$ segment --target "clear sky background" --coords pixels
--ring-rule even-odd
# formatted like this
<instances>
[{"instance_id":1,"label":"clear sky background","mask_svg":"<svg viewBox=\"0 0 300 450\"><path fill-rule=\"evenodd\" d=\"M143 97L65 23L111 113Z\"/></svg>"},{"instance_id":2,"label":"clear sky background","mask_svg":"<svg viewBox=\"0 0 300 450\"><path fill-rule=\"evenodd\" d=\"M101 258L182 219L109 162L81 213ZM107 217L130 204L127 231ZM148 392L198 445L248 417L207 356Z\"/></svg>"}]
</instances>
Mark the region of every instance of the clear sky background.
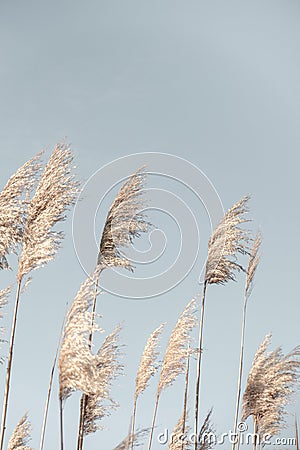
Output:
<instances>
[{"instance_id":1,"label":"clear sky background","mask_svg":"<svg viewBox=\"0 0 300 450\"><path fill-rule=\"evenodd\" d=\"M119 157L142 152L164 152L185 158L202 170L213 183L226 209L247 192L252 193L251 215L254 219L253 228L261 227L264 241L263 256L249 308L246 341L245 376L257 347L268 332L273 331L273 346L282 345L286 352L299 343L299 301L298 288L299 260L299 193L300 47L300 4L295 1L191 1L97 1L81 2L76 0L43 2L2 1L0 6L1 88L0 126L1 187L17 168L41 149L46 149L48 156L56 142L66 137L75 152L78 177L84 182L99 168ZM33 447L37 448L50 369L66 301L71 301L85 276L73 249L71 216L64 226L66 239L57 259L34 274L33 282L22 299L17 334L8 427L8 436L21 416L28 410L33 427ZM85 449L112 450L127 433L131 413L135 374L140 356L148 335L161 322L168 321L162 347L185 304L201 290L197 282L201 264L182 283L168 293L150 300L134 301L107 294L102 296L98 311L102 316L101 325L108 333L119 321L125 321L121 339L125 344L126 376L116 382L112 393L121 406L104 424L106 429L86 439ZM214 405L214 423L219 433L228 431L233 423L242 305L243 276L237 284L209 288L206 317L202 386L202 416ZM162 395L157 429L172 428L181 414L183 379ZM65 404L66 450L75 448L79 396L75 395ZM46 438L45 450L58 448L57 382L55 385ZM149 427L154 405L156 379L139 403L137 424ZM177 238L176 231L164 216L156 211L151 218L157 226L166 225L167 249L172 250ZM188 193L174 185L169 188L191 205L201 223L202 206L190 198ZM208 226L200 227L203 257L209 234ZM1 289L13 280L14 274L1 274ZM12 298L4 324L9 328L12 309ZM104 210L99 216L99 234L105 218ZM300 404L297 399L289 411L294 412ZM128 165L128 175L138 167ZM108 195L107 206L113 199L113 191ZM146 238L139 244L148 248ZM154 450L165 448L155 443Z\"/></svg>"}]
</instances>

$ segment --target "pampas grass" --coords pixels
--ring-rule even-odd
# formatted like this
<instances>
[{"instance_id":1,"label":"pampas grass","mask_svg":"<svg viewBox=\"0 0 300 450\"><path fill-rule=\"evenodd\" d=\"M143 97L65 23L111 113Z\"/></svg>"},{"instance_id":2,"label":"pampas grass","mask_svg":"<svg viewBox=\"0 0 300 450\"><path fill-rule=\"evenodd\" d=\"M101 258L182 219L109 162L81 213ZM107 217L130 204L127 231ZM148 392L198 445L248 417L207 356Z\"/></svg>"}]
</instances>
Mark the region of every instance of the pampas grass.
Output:
<instances>
[{"instance_id":1,"label":"pampas grass","mask_svg":"<svg viewBox=\"0 0 300 450\"><path fill-rule=\"evenodd\" d=\"M195 304L195 300L194 299L188 303L188 304L179 318L170 336L169 340L163 361L159 380L151 428L148 446L148 450L152 449L151 448L159 400L162 393L166 388L172 385L178 376L185 373L186 363L186 358L188 357L187 346L190 340L190 334L192 330L196 325Z\"/></svg>"},{"instance_id":2,"label":"pampas grass","mask_svg":"<svg viewBox=\"0 0 300 450\"><path fill-rule=\"evenodd\" d=\"M278 434L285 426L286 407L297 386L299 380L300 358L300 346L294 348L291 352L286 355L283 354L281 347L271 352L267 351L271 339L271 335L267 335L257 351L254 358L249 374L245 391L243 398L242 415L241 419L244 421L252 415L254 423L254 435L258 435L260 442L263 440L264 435L273 436ZM254 449L257 443L255 438Z\"/></svg>"},{"instance_id":3,"label":"pampas grass","mask_svg":"<svg viewBox=\"0 0 300 450\"><path fill-rule=\"evenodd\" d=\"M58 364L59 372L59 381L60 389L59 396L62 401L66 400L74 391L79 390L84 392L95 393L97 390L97 357L93 355L88 347L88 336L93 327L93 331L99 328L91 324L92 315L89 311L91 307L93 299L95 283L99 272L96 270L93 275L87 278L80 288L74 300L67 316L61 347Z\"/></svg>"},{"instance_id":4,"label":"pampas grass","mask_svg":"<svg viewBox=\"0 0 300 450\"><path fill-rule=\"evenodd\" d=\"M210 450L216 442L215 430L211 422L211 410L206 416L198 434L199 399L205 301L207 287L212 284L224 284L235 279L239 271L246 271L237 393L234 422L234 435L237 429L240 406L245 340L246 312L260 258L261 237L259 233L254 241L248 231L244 229L249 197L245 196L226 213L209 240L200 315L198 348L192 350L190 346L191 333L196 324L195 299L188 304L179 318L170 336L164 356L160 356L159 343L164 324L157 327L150 336L145 346L137 372L133 402L133 410L128 434L114 450L131 450L138 447L151 448L158 407L163 391L173 385L179 375L185 375L183 394L183 412L173 431L173 440L169 444L169 450ZM50 397L57 358L59 373L59 402L60 448L64 448L63 404L76 391L81 392L80 414L77 449L82 450L85 436L93 434L102 428L104 418L109 416L119 404L111 393L114 380L124 372L121 360L120 325L107 335L97 353L92 347L93 333L101 330L96 323L96 303L99 290L98 286L100 274L107 268L124 268L130 271L134 270L133 262L123 252L140 234L148 231L150 226L144 213L143 185L145 180L143 169L139 169L127 180L118 193L108 213L103 229L95 271L80 287L66 317L52 367L44 414L39 450L43 448ZM17 316L20 296L30 281L32 272L46 264L54 258L62 242L63 234L53 228L66 217L66 212L73 203L78 191L78 184L72 173L73 155L66 144L57 144L40 178L40 154L30 160L12 176L0 194L0 269L9 268L9 255L14 252L19 254L16 299L14 308L8 358L1 427L1 450L4 444ZM261 442L265 435L276 436L286 425L286 406L298 386L300 363L300 347L296 347L285 356L280 347L273 351L268 351L271 336L267 336L256 353L248 378L242 404L241 420L245 421L252 416L254 423L254 432ZM137 400L146 390L157 371L159 377L151 428L135 431ZM188 415L188 397L191 371L190 356L193 352L197 353L196 396L193 413L196 440L194 444L186 437L191 427ZM28 445L31 429L26 414L18 424L8 443L8 450L33 450ZM0 318L10 292L8 288L0 291ZM241 255L249 255L247 271L237 257ZM296 447L299 448L297 422L295 418ZM147 447L143 441L147 434L149 439ZM255 438L254 449L258 446Z\"/></svg>"},{"instance_id":5,"label":"pampas grass","mask_svg":"<svg viewBox=\"0 0 300 450\"><path fill-rule=\"evenodd\" d=\"M97 360L98 380L96 393L88 395L87 406L83 420L84 426L84 436L93 433L102 428L99 423L103 418L110 415L112 409L115 409L119 404L111 398L110 393L112 383L117 377L123 373L124 366L120 362L120 349L119 336L121 329L121 325L118 325L105 339L97 354Z\"/></svg>"},{"instance_id":6,"label":"pampas grass","mask_svg":"<svg viewBox=\"0 0 300 450\"><path fill-rule=\"evenodd\" d=\"M22 242L26 216L26 210L29 196L32 189L37 180L38 174L41 168L40 160L41 152L28 161L13 174L8 181L3 189L0 193L0 269L10 268L6 256L11 252L16 252L19 245Z\"/></svg>"},{"instance_id":7,"label":"pampas grass","mask_svg":"<svg viewBox=\"0 0 300 450\"><path fill-rule=\"evenodd\" d=\"M13 316L5 387L1 425L0 450L3 450L3 446L8 406L13 355L22 279L26 274L53 259L61 241L62 234L51 229L58 222L64 220L66 209L74 202L78 185L71 173L70 163L72 163L73 157L68 147L62 144L56 146L37 185L36 192L29 202L29 193L36 180L36 176L40 167L37 163L38 155L17 172L9 181L4 191L12 191L12 199L15 193L18 197L12 202L12 212L21 192L25 189L26 195L26 210L21 207L20 217L22 218L21 234L20 241L22 245L22 250L18 262L17 289L15 305ZM15 245L16 240L10 245ZM20 226L18 222L14 225Z\"/></svg>"},{"instance_id":8,"label":"pampas grass","mask_svg":"<svg viewBox=\"0 0 300 450\"><path fill-rule=\"evenodd\" d=\"M99 273L98 279L103 270L110 267L120 267L133 271L133 267L130 261L122 252L122 248L125 248L132 244L134 238L138 237L144 232L148 231L150 224L146 221L146 217L142 210L144 208L143 187L145 179L145 174L142 167L134 173L125 183L119 191L108 213L103 229L97 261L97 265ZM83 394L80 405L80 420L78 434L78 450L82 450L84 431L84 419L86 412L88 399L85 393ZM97 295L95 286L94 298L92 308L92 325L94 320L94 315L96 311ZM92 331L89 337L89 343L90 349L92 342Z\"/></svg>"},{"instance_id":9,"label":"pampas grass","mask_svg":"<svg viewBox=\"0 0 300 450\"><path fill-rule=\"evenodd\" d=\"M209 284L226 284L228 281L235 280L235 272L240 270L244 271L243 266L237 262L237 255L250 253L248 245L251 240L247 232L239 226L247 221L244 216L248 211L247 204L249 200L249 196L245 196L228 210L213 233L208 244L208 251L202 296L201 309L199 327L199 339L197 365L196 392L195 393L195 410L194 431L196 436L198 433L198 423L199 413L200 391L201 363L202 359L203 337L203 331L206 295L206 289ZM195 442L193 450L197 450Z\"/></svg>"},{"instance_id":10,"label":"pampas grass","mask_svg":"<svg viewBox=\"0 0 300 450\"><path fill-rule=\"evenodd\" d=\"M21 419L15 429L9 441L8 445L7 450L33 450L31 447L27 445L28 443L31 439L30 432L31 434L31 426L29 420L28 422L27 414L25 414Z\"/></svg>"},{"instance_id":11,"label":"pampas grass","mask_svg":"<svg viewBox=\"0 0 300 450\"><path fill-rule=\"evenodd\" d=\"M209 450L213 448L216 444L215 438L216 436L216 431L214 426L212 423L211 419L212 413L212 409L210 409L206 416L202 425L200 429L198 441L197 446L197 450Z\"/></svg>"},{"instance_id":12,"label":"pampas grass","mask_svg":"<svg viewBox=\"0 0 300 450\"><path fill-rule=\"evenodd\" d=\"M21 255L19 259L18 278L20 280L28 273L46 264L54 258L61 243L63 236L61 232L53 231L53 227L59 222L65 219L65 213L69 206L73 204L77 196L79 184L71 173L72 169L73 157L72 153L66 144L57 144L53 151L41 177L34 195L29 204L26 212L27 216L22 241L23 246Z\"/></svg>"},{"instance_id":13,"label":"pampas grass","mask_svg":"<svg viewBox=\"0 0 300 450\"><path fill-rule=\"evenodd\" d=\"M144 445L144 439L148 434L150 429L146 428L145 429L137 430L134 434L134 435L129 434L112 450L127 450L128 446L128 442L133 442L134 448L140 447L140 446Z\"/></svg>"},{"instance_id":14,"label":"pampas grass","mask_svg":"<svg viewBox=\"0 0 300 450\"><path fill-rule=\"evenodd\" d=\"M134 173L122 187L118 193L111 207L107 216L102 235L98 257L98 264L110 267L123 267L133 272L133 267L131 261L122 253L121 249L128 247L132 244L134 238L139 237L141 233L148 231L150 224L146 220L146 216L142 211L144 207L145 203L143 196L143 187L145 179L145 174L142 167Z\"/></svg>"},{"instance_id":15,"label":"pampas grass","mask_svg":"<svg viewBox=\"0 0 300 450\"><path fill-rule=\"evenodd\" d=\"M257 270L259 264L260 258L260 249L262 241L261 234L262 233L258 232L253 244L250 254L247 270L244 294L243 316L242 320L241 343L240 351L239 368L237 389L237 393L234 424L233 432L235 436L237 432L238 419L240 407L241 389L244 355L245 336L246 316L248 300L252 292L255 274ZM236 442L234 441L232 445L232 450L235 448Z\"/></svg>"},{"instance_id":16,"label":"pampas grass","mask_svg":"<svg viewBox=\"0 0 300 450\"><path fill-rule=\"evenodd\" d=\"M160 336L163 330L165 324L162 324L154 330L149 337L143 352L137 374L136 381L134 397L134 403L132 419L131 424L131 436L134 436L135 421L136 413L137 401L139 396L145 391L149 384L150 380L156 373L159 367L157 360L159 353L158 349L159 341ZM132 450L133 446L133 440L130 444L130 449Z\"/></svg>"},{"instance_id":17,"label":"pampas grass","mask_svg":"<svg viewBox=\"0 0 300 450\"><path fill-rule=\"evenodd\" d=\"M181 449L187 450L191 448L191 443L187 438L187 437L183 431L184 427L185 427L184 422L185 424L185 415L184 412L176 424L172 432L171 439L171 440L168 446L168 450L183 450ZM187 434L188 432L188 427L186 430Z\"/></svg>"}]
</instances>

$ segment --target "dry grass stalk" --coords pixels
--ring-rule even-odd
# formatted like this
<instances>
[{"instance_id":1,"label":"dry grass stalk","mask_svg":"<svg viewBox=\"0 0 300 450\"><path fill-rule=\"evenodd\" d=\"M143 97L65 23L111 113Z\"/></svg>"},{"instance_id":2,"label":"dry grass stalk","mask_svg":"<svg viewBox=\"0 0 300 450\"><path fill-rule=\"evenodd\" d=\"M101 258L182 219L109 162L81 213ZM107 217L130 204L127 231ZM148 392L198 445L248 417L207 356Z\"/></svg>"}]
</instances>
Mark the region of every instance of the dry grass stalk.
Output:
<instances>
[{"instance_id":1,"label":"dry grass stalk","mask_svg":"<svg viewBox=\"0 0 300 450\"><path fill-rule=\"evenodd\" d=\"M39 181L36 191L27 208L27 218L22 239L23 246L22 253L19 259L18 279L22 279L24 275L37 268L44 265L53 259L60 245L63 235L61 232L53 231L52 228L59 222L65 220L65 213L69 206L73 204L78 193L78 184L71 173L72 169L73 155L68 146L64 144L58 144L54 149L50 158Z\"/></svg>"},{"instance_id":2,"label":"dry grass stalk","mask_svg":"<svg viewBox=\"0 0 300 450\"><path fill-rule=\"evenodd\" d=\"M31 440L30 434L31 432L31 426L29 420L28 422L27 414L25 414L19 422L14 431L9 441L8 445L7 450L32 450L32 448L26 444Z\"/></svg>"},{"instance_id":3,"label":"dry grass stalk","mask_svg":"<svg viewBox=\"0 0 300 450\"><path fill-rule=\"evenodd\" d=\"M178 376L185 373L186 359L188 355L187 350L187 345L190 340L190 334L192 330L196 325L195 302L194 298L185 308L178 320L170 336L169 340L162 365L156 398L155 407L152 422L148 446L148 450L150 450L152 443L153 434L159 401L160 396L163 390L172 385Z\"/></svg>"},{"instance_id":4,"label":"dry grass stalk","mask_svg":"<svg viewBox=\"0 0 300 450\"><path fill-rule=\"evenodd\" d=\"M39 450L43 450L45 435L49 409L51 393L52 393L52 389L54 377L54 374L59 354L61 342L63 335L64 327L67 314L67 310L68 304L67 302L64 317L62 323L59 337L54 358L51 369L48 387L47 395L45 404L43 420L41 432L40 443Z\"/></svg>"},{"instance_id":5,"label":"dry grass stalk","mask_svg":"<svg viewBox=\"0 0 300 450\"><path fill-rule=\"evenodd\" d=\"M186 435L187 431L189 428L186 424L188 413L187 405L188 401L189 378L190 366L190 357L192 353L195 350L191 350L190 346L190 342L188 342L187 353L186 363L185 378L185 385L184 394L183 409L182 432L182 436ZM184 450L185 442L182 442L181 450Z\"/></svg>"},{"instance_id":6,"label":"dry grass stalk","mask_svg":"<svg viewBox=\"0 0 300 450\"><path fill-rule=\"evenodd\" d=\"M249 373L246 389L243 397L242 420L246 420L249 416L253 417L256 431L261 441L266 433L270 436L277 435L285 426L285 415L287 414L285 408L294 392L299 378L300 358L300 346L296 347L289 354L283 355L281 347L271 352L267 352L267 348L270 342L271 335L267 335L257 351Z\"/></svg>"},{"instance_id":7,"label":"dry grass stalk","mask_svg":"<svg viewBox=\"0 0 300 450\"><path fill-rule=\"evenodd\" d=\"M131 436L134 436L135 423L137 402L138 396L144 392L148 386L151 378L155 375L159 367L157 360L159 354L158 347L159 343L159 339L165 325L166 324L162 324L154 330L149 337L143 352L137 374L136 381L135 391L134 396L134 403L132 419L131 424ZM130 449L132 450L133 446L133 440L130 443Z\"/></svg>"},{"instance_id":8,"label":"dry grass stalk","mask_svg":"<svg viewBox=\"0 0 300 450\"><path fill-rule=\"evenodd\" d=\"M132 175L119 191L109 211L103 230L98 258L98 264L106 266L123 267L132 271L133 269L131 262L121 252L121 247L128 247L133 241L134 237L139 237L141 233L148 231L150 224L146 221L146 217L142 210L144 208L143 185L145 178L145 174L141 168Z\"/></svg>"},{"instance_id":9,"label":"dry grass stalk","mask_svg":"<svg viewBox=\"0 0 300 450\"><path fill-rule=\"evenodd\" d=\"M168 450L183 450L181 449L187 450L191 448L191 443L187 435L189 431L189 426L188 428L185 424L185 416L184 412L176 424L172 432L170 441L168 446ZM185 432L183 432L184 427L185 428Z\"/></svg>"},{"instance_id":10,"label":"dry grass stalk","mask_svg":"<svg viewBox=\"0 0 300 450\"><path fill-rule=\"evenodd\" d=\"M244 216L248 211L247 204L250 196L246 196L229 209L213 233L209 241L208 248L208 254L206 266L205 282L209 284L224 284L231 280L235 280L235 271L244 270L242 266L236 262L237 254L246 254L250 251L248 245L250 240L247 232L239 226L247 221Z\"/></svg>"},{"instance_id":11,"label":"dry grass stalk","mask_svg":"<svg viewBox=\"0 0 300 450\"><path fill-rule=\"evenodd\" d=\"M97 356L92 354L88 346L88 338L90 331L98 329L94 324L92 327L92 316L89 310L92 304L94 293L94 288L98 274L97 269L92 276L88 278L81 286L74 300L67 317L62 342L58 364L59 370L59 377L60 391L59 395L62 400L66 400L74 391L78 390L92 394L97 392L98 384Z\"/></svg>"},{"instance_id":12,"label":"dry grass stalk","mask_svg":"<svg viewBox=\"0 0 300 450\"><path fill-rule=\"evenodd\" d=\"M197 445L197 450L209 450L213 448L216 444L216 431L211 421L212 409L210 409L210 410L206 416L202 425L199 433L199 437Z\"/></svg>"},{"instance_id":13,"label":"dry grass stalk","mask_svg":"<svg viewBox=\"0 0 300 450\"><path fill-rule=\"evenodd\" d=\"M6 256L11 252L16 252L18 246L22 241L28 196L35 183L40 167L39 160L41 152L27 162L12 175L3 189L0 193L0 269L10 268Z\"/></svg>"},{"instance_id":14,"label":"dry grass stalk","mask_svg":"<svg viewBox=\"0 0 300 450\"><path fill-rule=\"evenodd\" d=\"M260 232L258 232L255 239L251 249L248 266L247 271L246 280L245 291L245 295L246 299L248 299L252 293L254 277L261 258L260 251L262 241L262 237Z\"/></svg>"},{"instance_id":15,"label":"dry grass stalk","mask_svg":"<svg viewBox=\"0 0 300 450\"><path fill-rule=\"evenodd\" d=\"M135 449L136 448L144 445L144 437L149 434L149 429L148 428L146 429L137 430L133 436L129 434L113 449L116 450L127 450L129 441L133 441L133 445Z\"/></svg>"},{"instance_id":16,"label":"dry grass stalk","mask_svg":"<svg viewBox=\"0 0 300 450\"><path fill-rule=\"evenodd\" d=\"M295 435L296 445L296 449L294 450L299 450L299 439L298 426L297 417L295 414L295 424L294 422L295 430Z\"/></svg>"},{"instance_id":17,"label":"dry grass stalk","mask_svg":"<svg viewBox=\"0 0 300 450\"><path fill-rule=\"evenodd\" d=\"M154 330L151 334L147 342L143 352L137 374L136 380L136 384L134 397L137 399L139 395L145 391L149 384L150 379L155 375L159 367L157 360L159 353L158 347L159 343L159 339L165 325L166 324L162 324Z\"/></svg>"},{"instance_id":18,"label":"dry grass stalk","mask_svg":"<svg viewBox=\"0 0 300 450\"><path fill-rule=\"evenodd\" d=\"M133 271L133 267L129 259L124 256L121 251L121 247L128 247L133 241L134 237L139 237L142 232L148 231L150 225L145 219L146 215L141 212L144 206L143 191L143 185L145 178L144 169L140 169L130 177L121 188L111 206L103 229L97 263L99 270L99 275L106 267L122 267L127 269ZM84 431L84 419L86 412L88 399L85 393L83 394L80 405L80 419L78 435L78 450L82 450ZM96 308L97 296L95 290L92 312L93 313L92 322ZM90 333L89 340L90 347L92 342L92 333Z\"/></svg>"},{"instance_id":19,"label":"dry grass stalk","mask_svg":"<svg viewBox=\"0 0 300 450\"><path fill-rule=\"evenodd\" d=\"M0 319L3 319L4 315L2 312L3 308L7 305L8 300L7 299L11 291L11 286L8 287L0 291ZM0 363L1 365L4 361L4 359L1 355L0 357ZM0 327L0 332L3 332L5 328L1 327ZM5 340L1 339L0 340L1 343L5 342Z\"/></svg>"},{"instance_id":20,"label":"dry grass stalk","mask_svg":"<svg viewBox=\"0 0 300 450\"><path fill-rule=\"evenodd\" d=\"M197 319L196 320L195 308L196 302L193 298L188 304L179 318L170 336L168 344L162 365L162 366L158 388L158 396L167 387L173 384L176 378L181 374L185 373L187 353L187 346L190 340L190 334L192 330L196 325Z\"/></svg>"},{"instance_id":21,"label":"dry grass stalk","mask_svg":"<svg viewBox=\"0 0 300 450\"><path fill-rule=\"evenodd\" d=\"M233 432L235 436L237 432L238 419L240 408L241 392L241 388L243 369L244 354L245 336L246 317L248 300L252 292L254 281L255 274L259 264L260 258L260 249L262 241L261 235L259 231L254 241L253 245L251 249L247 271L244 293L243 317L242 320L241 343L240 351L239 368L237 391L237 395L235 413L234 425ZM234 450L236 445L235 439L232 445L232 450Z\"/></svg>"},{"instance_id":22,"label":"dry grass stalk","mask_svg":"<svg viewBox=\"0 0 300 450\"><path fill-rule=\"evenodd\" d=\"M110 397L110 392L113 380L123 372L123 365L119 362L120 352L119 335L121 328L119 324L106 338L99 350L97 356L97 372L98 381L96 394L88 395L87 406L84 418L84 434L87 435L95 432L101 428L98 422L106 416L110 415L112 409L115 409L118 404Z\"/></svg>"},{"instance_id":23,"label":"dry grass stalk","mask_svg":"<svg viewBox=\"0 0 300 450\"><path fill-rule=\"evenodd\" d=\"M248 212L247 203L250 197L245 196L228 210L210 238L208 245L208 254L202 296L199 329L199 336L196 383L195 406L194 433L198 436L198 424L200 396L200 386L203 338L203 330L205 309L206 293L208 284L225 284L231 280L235 280L235 272L240 270L244 271L244 267L237 262L237 255L240 254L244 255L249 253L249 243L251 239L246 231L239 227L248 220L243 216ZM197 450L196 441L194 445L194 450Z\"/></svg>"},{"instance_id":24,"label":"dry grass stalk","mask_svg":"<svg viewBox=\"0 0 300 450\"><path fill-rule=\"evenodd\" d=\"M11 291L11 286L8 287L4 289L0 290L0 319L2 319L4 317L1 311L7 304L7 299Z\"/></svg>"},{"instance_id":25,"label":"dry grass stalk","mask_svg":"<svg viewBox=\"0 0 300 450\"><path fill-rule=\"evenodd\" d=\"M0 450L3 450L3 446L9 397L11 372L13 358L14 344L22 280L26 274L53 259L63 236L62 234L51 230L57 222L64 220L66 208L74 202L78 189L78 185L71 173L70 165L73 159L72 153L67 146L62 144L56 146L38 183L35 194L29 202L29 192L35 181L35 177L39 167L36 163L37 155L29 165L29 175L24 174L22 169L19 176L24 175L29 187L25 188L27 209L21 214L24 214L22 226L22 251L19 259L17 281L17 291L12 323L8 361L4 396L1 425Z\"/></svg>"}]
</instances>

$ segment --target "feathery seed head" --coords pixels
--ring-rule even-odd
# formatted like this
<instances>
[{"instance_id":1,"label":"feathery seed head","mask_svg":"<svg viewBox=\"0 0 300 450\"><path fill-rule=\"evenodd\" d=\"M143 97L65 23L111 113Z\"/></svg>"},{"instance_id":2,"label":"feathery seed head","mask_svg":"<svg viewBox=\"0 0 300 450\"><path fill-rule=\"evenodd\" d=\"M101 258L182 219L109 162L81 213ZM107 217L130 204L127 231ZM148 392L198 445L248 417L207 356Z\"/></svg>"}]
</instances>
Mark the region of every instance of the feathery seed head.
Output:
<instances>
[{"instance_id":1,"label":"feathery seed head","mask_svg":"<svg viewBox=\"0 0 300 450\"><path fill-rule=\"evenodd\" d=\"M149 430L147 427L146 429L142 429L135 432L133 436L133 444L134 448L140 447L140 446L144 445L143 439L149 434ZM120 444L115 447L114 450L127 450L128 448L128 442L131 442L132 436L133 435L129 434L120 442Z\"/></svg>"},{"instance_id":2,"label":"feathery seed head","mask_svg":"<svg viewBox=\"0 0 300 450\"><path fill-rule=\"evenodd\" d=\"M208 248L208 254L206 266L205 282L209 284L223 284L231 280L235 280L235 271L245 270L236 262L237 254L248 254L250 238L247 232L238 226L248 221L243 215L248 212L247 203L250 197L246 196L229 209L213 233L209 241Z\"/></svg>"},{"instance_id":3,"label":"feathery seed head","mask_svg":"<svg viewBox=\"0 0 300 450\"><path fill-rule=\"evenodd\" d=\"M118 325L106 338L99 350L95 361L96 363L96 391L92 394L88 395L87 405L84 418L84 434L87 435L95 432L102 427L98 423L105 417L110 415L112 409L115 409L118 405L110 396L110 392L113 380L123 372L123 365L119 362L120 352L119 336L121 329L121 325Z\"/></svg>"},{"instance_id":4,"label":"feathery seed head","mask_svg":"<svg viewBox=\"0 0 300 450\"><path fill-rule=\"evenodd\" d=\"M0 193L0 269L7 269L9 266L6 256L11 252L16 252L17 246L21 243L25 224L26 210L29 194L35 184L41 165L39 161L41 154L41 152L28 161L12 175L3 189Z\"/></svg>"},{"instance_id":5,"label":"feathery seed head","mask_svg":"<svg viewBox=\"0 0 300 450\"><path fill-rule=\"evenodd\" d=\"M186 307L177 322L170 336L163 362L160 377L158 388L158 396L160 395L163 389L173 384L178 375L185 373L185 368L186 358L188 357L187 346L190 339L190 334L192 330L196 325L197 321L195 311L195 300L193 299Z\"/></svg>"},{"instance_id":6,"label":"feathery seed head","mask_svg":"<svg viewBox=\"0 0 300 450\"><path fill-rule=\"evenodd\" d=\"M22 240L23 244L23 249L19 261L18 279L20 279L29 272L46 264L54 258L63 238L63 233L51 230L57 223L64 220L66 211L70 205L74 203L76 197L78 192L78 183L71 174L73 157L72 153L66 144L58 144L54 149L50 158L39 181L36 191L27 208L27 219L25 224L24 233Z\"/></svg>"},{"instance_id":7,"label":"feathery seed head","mask_svg":"<svg viewBox=\"0 0 300 450\"><path fill-rule=\"evenodd\" d=\"M157 371L159 366L157 362L157 358L159 355L158 347L159 339L165 325L166 324L162 324L154 330L150 336L144 349L141 359L136 379L135 400L147 387L151 378L155 375Z\"/></svg>"},{"instance_id":8,"label":"feathery seed head","mask_svg":"<svg viewBox=\"0 0 300 450\"><path fill-rule=\"evenodd\" d=\"M197 446L197 450L209 450L213 448L216 444L216 431L214 426L211 420L212 410L211 408L205 418L199 433L199 438L198 440L199 442Z\"/></svg>"},{"instance_id":9,"label":"feathery seed head","mask_svg":"<svg viewBox=\"0 0 300 450\"><path fill-rule=\"evenodd\" d=\"M191 428L185 425L185 435L183 436L184 423L184 419L185 415L183 413L182 415L176 424L173 430L171 435L171 439L168 448L168 450L182 450L182 449L186 450L191 449L191 442L188 438L188 434Z\"/></svg>"},{"instance_id":10,"label":"feathery seed head","mask_svg":"<svg viewBox=\"0 0 300 450\"><path fill-rule=\"evenodd\" d=\"M98 264L106 266L123 267L133 272L133 267L130 261L123 254L120 249L123 247L128 247L133 241L134 237L139 237L141 233L148 231L150 224L146 221L146 217L142 210L144 206L143 191L143 184L146 176L142 167L131 176L118 193L109 211L103 230L98 257Z\"/></svg>"},{"instance_id":11,"label":"feathery seed head","mask_svg":"<svg viewBox=\"0 0 300 450\"><path fill-rule=\"evenodd\" d=\"M88 347L88 336L91 331L97 331L98 327L92 324L92 314L89 310L92 304L99 273L97 269L92 276L88 278L81 286L74 300L67 317L62 342L58 366L59 368L60 398L64 400L70 396L73 391L80 390L85 393L93 393L97 392L98 386L98 372L97 367L98 357L92 354Z\"/></svg>"},{"instance_id":12,"label":"feathery seed head","mask_svg":"<svg viewBox=\"0 0 300 450\"><path fill-rule=\"evenodd\" d=\"M254 241L253 245L251 249L249 261L247 270L246 283L245 290L247 299L250 296L253 288L253 283L255 274L260 261L261 256L260 253L260 249L262 241L261 233L259 232L258 232Z\"/></svg>"},{"instance_id":13,"label":"feathery seed head","mask_svg":"<svg viewBox=\"0 0 300 450\"><path fill-rule=\"evenodd\" d=\"M9 441L8 445L7 450L33 450L32 448L27 445L31 438L30 436L31 430L31 426L29 420L28 422L27 414L25 414L19 422L14 431Z\"/></svg>"},{"instance_id":14,"label":"feathery seed head","mask_svg":"<svg viewBox=\"0 0 300 450\"><path fill-rule=\"evenodd\" d=\"M245 420L252 415L258 426L258 433L262 437L266 434L272 436L278 434L285 425L285 407L294 392L299 379L300 359L300 345L286 355L283 354L281 347L271 352L267 352L267 348L270 342L271 335L267 335L257 351L249 373L246 389L243 397L242 420Z\"/></svg>"}]
</instances>

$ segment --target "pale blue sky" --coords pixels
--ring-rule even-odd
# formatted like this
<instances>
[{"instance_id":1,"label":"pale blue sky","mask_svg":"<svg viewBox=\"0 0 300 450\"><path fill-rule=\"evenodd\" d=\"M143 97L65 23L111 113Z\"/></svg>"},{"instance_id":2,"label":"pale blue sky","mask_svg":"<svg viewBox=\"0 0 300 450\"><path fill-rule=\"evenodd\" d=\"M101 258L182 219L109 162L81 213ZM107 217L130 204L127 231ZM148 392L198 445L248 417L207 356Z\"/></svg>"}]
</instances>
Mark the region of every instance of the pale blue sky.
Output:
<instances>
[{"instance_id":1,"label":"pale blue sky","mask_svg":"<svg viewBox=\"0 0 300 450\"><path fill-rule=\"evenodd\" d=\"M76 155L77 174L85 181L98 169L115 159L132 153L163 152L186 158L205 173L218 191L225 209L245 194L252 192L251 213L255 220L254 227L261 226L264 240L263 257L249 309L246 354L246 371L258 345L268 331L272 331L274 346L283 344L285 351L299 343L298 322L299 223L300 219L298 203L300 72L300 4L295 1L155 1L62 1L40 2L2 1L0 7L1 85L0 131L1 153L1 187L13 171L42 148L50 152L54 144L66 136ZM63 248L55 262L34 274L34 280L23 299L17 333L12 393L9 413L8 434L25 411L29 411L33 426L33 446L37 448L50 367L66 301L72 299L84 277L73 248L71 219L64 226L66 237ZM123 340L126 344L126 377L119 380L113 392L121 407L105 424L108 429L86 439L85 450L98 448L110 450L127 434L132 399L134 376L143 346L150 332L160 323L167 320L169 333L184 305L199 291L197 267L181 284L164 296L138 302L103 294L99 311L103 316L101 324L108 332L119 322L124 320ZM227 431L232 425L238 358L243 281L241 276L240 283L209 289L203 363L203 414L214 405L214 421L219 432ZM172 427L181 415L182 378L162 398L158 419L159 428ZM66 450L73 449L77 426L78 398L76 394L66 405ZM52 450L58 446L58 421L55 391L51 408L45 450ZM149 427L156 382L139 403L138 424ZM1 288L13 279L13 274L2 274ZM168 243L170 247L176 232L170 224ZM208 237L208 229L204 226L201 237L204 247ZM155 213L155 223L158 227L167 220ZM128 174L138 167L128 167ZM184 199L187 194L177 191ZM157 444L153 450L164 448Z\"/></svg>"}]
</instances>

